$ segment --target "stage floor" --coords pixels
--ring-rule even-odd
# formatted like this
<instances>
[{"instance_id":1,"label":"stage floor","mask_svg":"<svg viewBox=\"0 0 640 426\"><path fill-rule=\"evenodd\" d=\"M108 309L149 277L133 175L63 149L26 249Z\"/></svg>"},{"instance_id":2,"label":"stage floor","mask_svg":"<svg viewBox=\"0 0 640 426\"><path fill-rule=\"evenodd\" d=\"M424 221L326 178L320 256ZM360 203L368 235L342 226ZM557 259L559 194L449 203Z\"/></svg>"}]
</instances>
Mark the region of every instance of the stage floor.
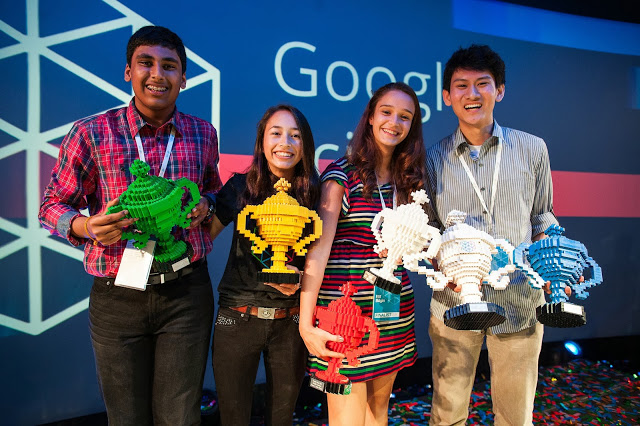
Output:
<instances>
[{"instance_id":1,"label":"stage floor","mask_svg":"<svg viewBox=\"0 0 640 426\"><path fill-rule=\"evenodd\" d=\"M565 349L564 342L543 343L540 359L539 377L533 417L535 425L640 425L640 335L575 341L583 348L581 355L573 355ZM430 358L420 358L414 366L402 370L397 377L389 411L389 425L428 425L432 395ZM490 395L489 368L486 351L482 351L476 374L476 378L470 401L470 412L467 425L490 425L494 424ZM305 379L298 401L294 425L311 425L318 426L327 424L326 401L324 394L308 387L308 383ZM93 415L51 423L47 426L107 426L105 413L98 413ZM255 387L252 426L264 424L263 418L264 384ZM203 398L202 424L206 426L219 424L214 398Z\"/></svg>"}]
</instances>

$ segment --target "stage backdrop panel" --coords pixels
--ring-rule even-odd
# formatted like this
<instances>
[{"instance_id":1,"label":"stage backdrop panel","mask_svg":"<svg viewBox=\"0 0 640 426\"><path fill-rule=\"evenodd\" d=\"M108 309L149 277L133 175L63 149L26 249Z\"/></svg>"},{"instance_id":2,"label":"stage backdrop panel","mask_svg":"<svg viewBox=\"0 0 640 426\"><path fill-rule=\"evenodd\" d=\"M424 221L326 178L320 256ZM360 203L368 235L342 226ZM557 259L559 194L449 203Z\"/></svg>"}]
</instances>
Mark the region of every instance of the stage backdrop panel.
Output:
<instances>
[{"instance_id":1,"label":"stage backdrop panel","mask_svg":"<svg viewBox=\"0 0 640 426\"><path fill-rule=\"evenodd\" d=\"M569 237L583 242L603 269L605 281L585 303L589 324L579 329L546 329L545 341L639 334L637 270L640 205L640 64L640 25L551 12L489 0L409 1L391 4L382 0L333 2L323 1L234 2L113 0L22 0L0 4L0 62L2 66L0 117L0 178L4 189L0 206L0 356L0 411L3 425L37 424L104 411L97 384L88 332L87 308L91 279L82 269L82 251L43 231L37 220L38 208L62 139L75 120L129 103L133 93L123 78L126 40L137 28L148 24L165 25L180 34L188 49L187 89L179 96L178 108L211 121L220 133L221 170L224 179L246 168L252 153L257 122L267 107L282 102L294 104L309 118L316 139L319 167L342 155L371 92L388 81L405 81L415 89L421 103L425 144L429 146L456 129L455 115L442 103L442 70L453 50L474 43L490 44L507 63L506 97L495 107L498 123L539 135L547 141L555 185L554 208ZM432 355L427 333L430 292L421 276L411 275L416 294L416 332L420 357ZM208 258L214 287L219 282L230 246L231 229L224 230ZM216 387L208 366L205 387ZM260 369L258 381L264 382L264 371Z\"/></svg>"}]
</instances>

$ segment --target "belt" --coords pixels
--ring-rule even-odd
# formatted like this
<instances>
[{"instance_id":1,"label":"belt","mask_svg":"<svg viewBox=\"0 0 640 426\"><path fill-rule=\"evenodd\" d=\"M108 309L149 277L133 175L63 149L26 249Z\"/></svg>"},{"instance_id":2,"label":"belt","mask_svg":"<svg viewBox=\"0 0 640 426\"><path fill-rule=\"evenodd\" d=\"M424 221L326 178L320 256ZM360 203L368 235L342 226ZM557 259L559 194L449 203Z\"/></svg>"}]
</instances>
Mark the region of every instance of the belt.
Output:
<instances>
[{"instance_id":1,"label":"belt","mask_svg":"<svg viewBox=\"0 0 640 426\"><path fill-rule=\"evenodd\" d=\"M202 258L175 272L152 274L149 277L147 284L150 285L160 284L168 282L188 275L197 269L205 263L205 259Z\"/></svg>"},{"instance_id":2,"label":"belt","mask_svg":"<svg viewBox=\"0 0 640 426\"><path fill-rule=\"evenodd\" d=\"M228 308L245 314L257 317L261 319L280 319L290 317L299 314L300 309L299 306L294 307L290 308L272 308L249 306L241 306L239 307L230 307Z\"/></svg>"}]
</instances>

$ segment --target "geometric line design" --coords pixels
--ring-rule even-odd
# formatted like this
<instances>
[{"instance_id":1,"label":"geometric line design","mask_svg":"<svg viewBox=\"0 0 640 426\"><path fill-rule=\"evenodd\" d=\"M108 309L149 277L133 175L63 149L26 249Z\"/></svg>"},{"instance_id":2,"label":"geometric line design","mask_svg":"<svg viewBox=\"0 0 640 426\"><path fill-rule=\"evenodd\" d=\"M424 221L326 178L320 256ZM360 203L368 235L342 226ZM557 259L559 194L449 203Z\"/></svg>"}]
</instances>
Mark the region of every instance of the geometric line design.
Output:
<instances>
[{"instance_id":1,"label":"geometric line design","mask_svg":"<svg viewBox=\"0 0 640 426\"><path fill-rule=\"evenodd\" d=\"M63 322L88 308L88 297L67 307L43 320L43 306L42 247L81 262L83 258L83 252L73 247L63 240L51 236L38 222L38 212L42 197L40 183L40 158L41 152L56 159L60 148L50 143L65 136L75 121L84 117L69 117L66 124L41 132L41 93L40 65L42 56L119 100L122 106L127 106L133 95L133 91L126 92L92 73L81 66L50 49L51 46L128 27L132 27L132 32L152 23L115 0L102 0L124 17L44 37L39 37L39 0L26 0L26 34L0 19L0 31L18 42L0 49L0 60L23 54L27 55L28 92L26 130L20 129L0 116L0 130L10 135L15 141L0 147L0 160L25 152L26 156L24 172L26 209L26 224L22 226L0 216L0 229L18 238L0 246L0 260L26 248L28 255L28 287L29 313L27 322L0 313L0 325L28 334L37 335ZM187 91L211 81L211 116L209 120L218 131L220 145L220 71L215 67L187 48L187 58L204 70L201 74L188 79ZM121 61L119 56L113 61Z\"/></svg>"}]
</instances>

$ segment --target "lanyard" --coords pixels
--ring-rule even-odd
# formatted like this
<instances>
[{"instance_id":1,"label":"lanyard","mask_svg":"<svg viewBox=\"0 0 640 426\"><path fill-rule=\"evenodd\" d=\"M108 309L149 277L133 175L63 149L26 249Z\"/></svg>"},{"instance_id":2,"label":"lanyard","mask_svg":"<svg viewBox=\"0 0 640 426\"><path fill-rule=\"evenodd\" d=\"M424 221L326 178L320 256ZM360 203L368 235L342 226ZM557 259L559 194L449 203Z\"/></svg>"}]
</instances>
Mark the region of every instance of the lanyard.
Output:
<instances>
[{"instance_id":1,"label":"lanyard","mask_svg":"<svg viewBox=\"0 0 640 426\"><path fill-rule=\"evenodd\" d=\"M175 135L175 127L173 127L170 135L166 150L164 156L160 171L158 175L159 177L163 177L165 173L168 163L174 141ZM141 139L139 133L135 135L136 142L140 160L146 162L143 148Z\"/></svg>"},{"instance_id":2,"label":"lanyard","mask_svg":"<svg viewBox=\"0 0 640 426\"><path fill-rule=\"evenodd\" d=\"M397 204L397 196L396 187L394 183L393 187L393 191L392 204L393 210L396 210ZM386 207L385 201L379 185L377 181L377 187L380 197L382 207L383 211ZM376 177L376 182L377 180L377 175Z\"/></svg>"},{"instance_id":3,"label":"lanyard","mask_svg":"<svg viewBox=\"0 0 640 426\"><path fill-rule=\"evenodd\" d=\"M503 145L499 138L497 150L495 167L493 176L491 200L490 210L486 204L476 181L461 153L458 153L458 157L461 162L478 198L486 212L488 212L491 217L493 217L493 209L495 205L495 199L497 191L497 185Z\"/></svg>"}]
</instances>

